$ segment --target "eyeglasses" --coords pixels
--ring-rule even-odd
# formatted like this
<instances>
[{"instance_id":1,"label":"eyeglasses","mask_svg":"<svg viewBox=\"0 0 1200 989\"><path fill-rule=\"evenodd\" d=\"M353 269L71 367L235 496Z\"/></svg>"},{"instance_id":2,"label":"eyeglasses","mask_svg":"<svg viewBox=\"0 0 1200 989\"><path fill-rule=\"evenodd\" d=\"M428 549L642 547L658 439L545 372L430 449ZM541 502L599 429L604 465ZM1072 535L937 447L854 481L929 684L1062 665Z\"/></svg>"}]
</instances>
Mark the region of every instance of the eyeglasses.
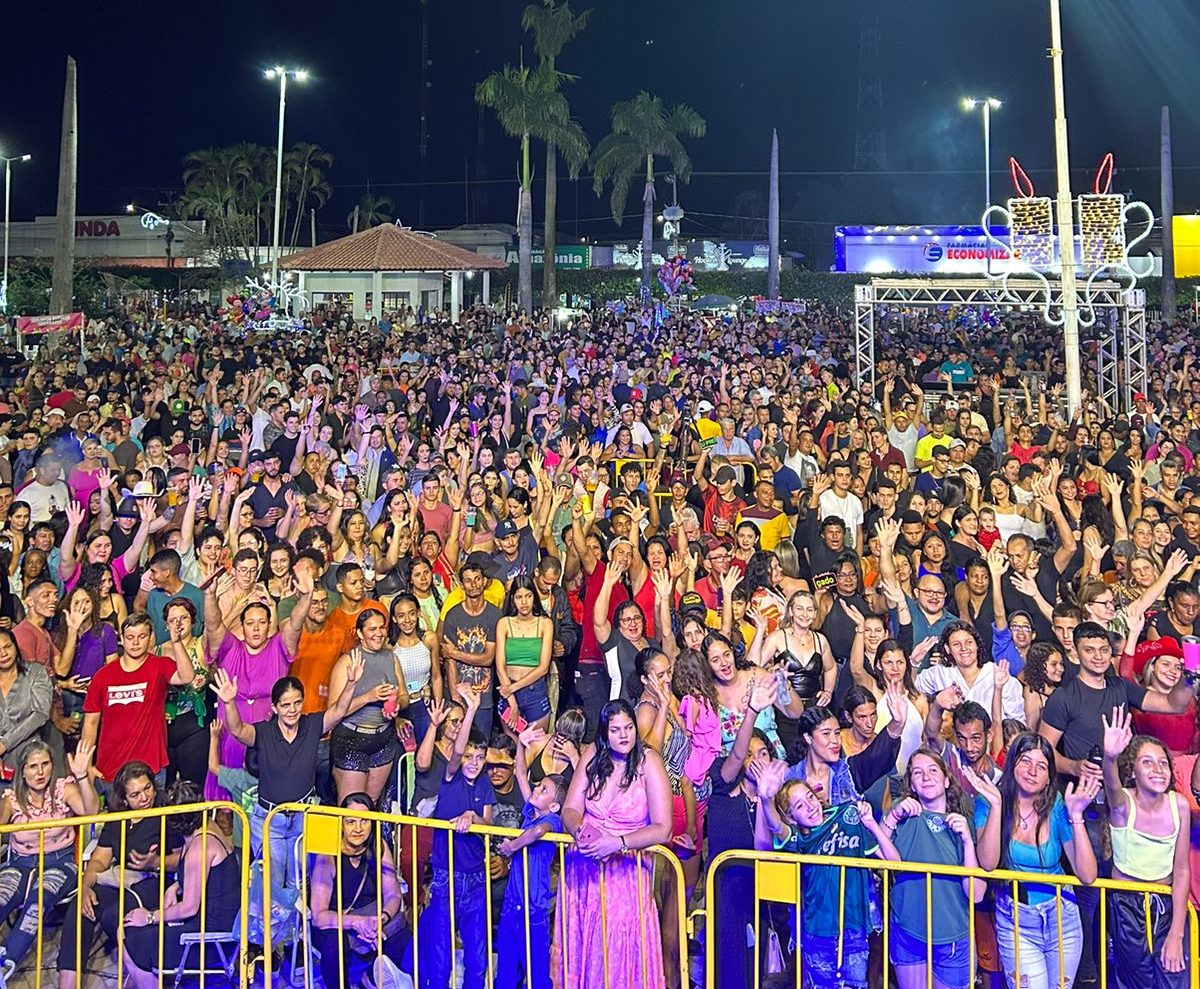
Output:
<instances>
[{"instance_id":1,"label":"eyeglasses","mask_svg":"<svg viewBox=\"0 0 1200 989\"><path fill-rule=\"evenodd\" d=\"M916 592L935 597L945 597L947 591L930 588L922 588L918 587Z\"/></svg>"},{"instance_id":2,"label":"eyeglasses","mask_svg":"<svg viewBox=\"0 0 1200 989\"><path fill-rule=\"evenodd\" d=\"M1018 624L1009 624L1010 631L1022 631L1029 632L1033 630L1031 625L1022 623Z\"/></svg>"}]
</instances>

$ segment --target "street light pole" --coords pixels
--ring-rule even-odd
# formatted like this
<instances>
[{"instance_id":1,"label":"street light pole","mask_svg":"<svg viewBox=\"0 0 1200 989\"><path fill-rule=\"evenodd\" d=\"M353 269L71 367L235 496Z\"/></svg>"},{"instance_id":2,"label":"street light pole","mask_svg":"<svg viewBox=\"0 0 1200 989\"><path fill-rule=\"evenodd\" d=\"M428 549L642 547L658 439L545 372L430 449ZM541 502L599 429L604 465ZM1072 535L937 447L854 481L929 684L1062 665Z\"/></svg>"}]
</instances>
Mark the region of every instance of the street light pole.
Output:
<instances>
[{"instance_id":1,"label":"street light pole","mask_svg":"<svg viewBox=\"0 0 1200 989\"><path fill-rule=\"evenodd\" d=\"M11 192L11 174L13 162L22 162L31 160L31 154L16 156L0 156L0 163L4 164L5 174L5 202L3 248L3 275L0 281L0 299L5 304L0 308L0 312L7 311L8 301L9 249Z\"/></svg>"},{"instance_id":2,"label":"street light pole","mask_svg":"<svg viewBox=\"0 0 1200 989\"><path fill-rule=\"evenodd\" d=\"M1068 414L1072 417L1081 406L1081 374L1079 344L1079 317L1076 275L1072 192L1070 188L1068 138L1065 103L1060 5L1060 0L1050 0L1051 44L1049 55L1051 59L1055 110L1054 129L1057 187L1057 215L1060 250L1063 323Z\"/></svg>"},{"instance_id":3,"label":"street light pole","mask_svg":"<svg viewBox=\"0 0 1200 989\"><path fill-rule=\"evenodd\" d=\"M991 191L990 160L990 117L993 110L998 109L1003 105L1001 100L991 97L985 97L981 99L968 98L963 100L963 108L969 111L978 106L982 107L984 145L985 210L985 214L992 204ZM991 271L991 251L990 244L985 236L985 264L989 275Z\"/></svg>"},{"instance_id":4,"label":"street light pole","mask_svg":"<svg viewBox=\"0 0 1200 989\"><path fill-rule=\"evenodd\" d=\"M282 173L284 149L284 133L287 81L289 76L301 82L307 77L306 71L301 69L289 69L281 66L266 71L266 78L279 78L279 101L275 200L271 278L271 284L278 286L278 270L280 254L280 234L282 199Z\"/></svg>"}]
</instances>

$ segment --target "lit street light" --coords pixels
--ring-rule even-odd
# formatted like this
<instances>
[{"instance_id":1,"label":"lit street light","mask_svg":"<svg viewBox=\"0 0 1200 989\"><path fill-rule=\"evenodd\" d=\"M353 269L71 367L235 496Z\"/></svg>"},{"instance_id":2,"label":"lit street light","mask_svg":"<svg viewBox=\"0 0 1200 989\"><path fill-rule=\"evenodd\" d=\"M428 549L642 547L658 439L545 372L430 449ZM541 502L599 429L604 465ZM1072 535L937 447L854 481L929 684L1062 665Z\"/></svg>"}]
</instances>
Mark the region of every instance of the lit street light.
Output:
<instances>
[{"instance_id":1,"label":"lit street light","mask_svg":"<svg viewBox=\"0 0 1200 989\"><path fill-rule=\"evenodd\" d=\"M983 107L983 174L984 210L988 209L991 204L991 111L1000 109L1004 104L994 96L986 96L981 100L972 100L968 98L962 102L962 109L970 111L977 107Z\"/></svg>"},{"instance_id":2,"label":"lit street light","mask_svg":"<svg viewBox=\"0 0 1200 989\"><path fill-rule=\"evenodd\" d=\"M31 160L31 155L25 154L17 156L8 156L0 155L0 163L4 164L5 176L5 201L4 224L3 265L3 274L0 280L0 312L7 312L9 257L10 210L11 196L11 174L13 162L23 162Z\"/></svg>"},{"instance_id":3,"label":"lit street light","mask_svg":"<svg viewBox=\"0 0 1200 989\"><path fill-rule=\"evenodd\" d=\"M269 79L279 78L280 88L278 122L277 159L272 261L271 285L278 285L278 268L280 253L280 232L282 197L282 170L284 150L284 128L287 81L290 76L298 82L304 82L309 75L305 69L290 69L280 65L266 71L265 76Z\"/></svg>"}]
</instances>

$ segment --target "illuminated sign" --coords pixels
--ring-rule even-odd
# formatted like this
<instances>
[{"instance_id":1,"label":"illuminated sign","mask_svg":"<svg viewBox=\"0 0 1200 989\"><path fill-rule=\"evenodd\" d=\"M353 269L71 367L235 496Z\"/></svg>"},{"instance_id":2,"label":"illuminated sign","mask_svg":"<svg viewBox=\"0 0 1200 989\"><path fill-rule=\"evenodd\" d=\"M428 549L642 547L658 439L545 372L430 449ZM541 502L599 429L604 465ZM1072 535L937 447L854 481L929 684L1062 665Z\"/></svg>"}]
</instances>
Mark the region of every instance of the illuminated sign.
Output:
<instances>
[{"instance_id":1,"label":"illuminated sign","mask_svg":"<svg viewBox=\"0 0 1200 989\"><path fill-rule=\"evenodd\" d=\"M75 238L88 237L116 237L121 235L120 226L116 220L92 219L76 220L75 229Z\"/></svg>"},{"instance_id":2,"label":"illuminated sign","mask_svg":"<svg viewBox=\"0 0 1200 989\"><path fill-rule=\"evenodd\" d=\"M1009 251L996 243L989 244L980 226L941 226L848 226L835 228L835 271L877 274L898 273L984 273L990 264L993 269L1010 263ZM1007 229L992 227L992 236L1007 236Z\"/></svg>"}]
</instances>

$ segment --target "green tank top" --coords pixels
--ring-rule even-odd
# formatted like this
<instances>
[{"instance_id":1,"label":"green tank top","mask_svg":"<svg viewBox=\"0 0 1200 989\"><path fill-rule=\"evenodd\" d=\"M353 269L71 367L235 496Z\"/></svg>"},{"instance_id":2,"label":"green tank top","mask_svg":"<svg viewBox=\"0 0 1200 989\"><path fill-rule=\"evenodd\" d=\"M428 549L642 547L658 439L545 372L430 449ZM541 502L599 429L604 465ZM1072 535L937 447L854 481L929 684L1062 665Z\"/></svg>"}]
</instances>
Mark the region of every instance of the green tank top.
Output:
<instances>
[{"instance_id":1,"label":"green tank top","mask_svg":"<svg viewBox=\"0 0 1200 989\"><path fill-rule=\"evenodd\" d=\"M539 664L542 646L542 639L540 635L534 636L517 636L513 634L512 621L509 617L508 634L506 642L505 661L508 666L531 668L535 667Z\"/></svg>"}]
</instances>

